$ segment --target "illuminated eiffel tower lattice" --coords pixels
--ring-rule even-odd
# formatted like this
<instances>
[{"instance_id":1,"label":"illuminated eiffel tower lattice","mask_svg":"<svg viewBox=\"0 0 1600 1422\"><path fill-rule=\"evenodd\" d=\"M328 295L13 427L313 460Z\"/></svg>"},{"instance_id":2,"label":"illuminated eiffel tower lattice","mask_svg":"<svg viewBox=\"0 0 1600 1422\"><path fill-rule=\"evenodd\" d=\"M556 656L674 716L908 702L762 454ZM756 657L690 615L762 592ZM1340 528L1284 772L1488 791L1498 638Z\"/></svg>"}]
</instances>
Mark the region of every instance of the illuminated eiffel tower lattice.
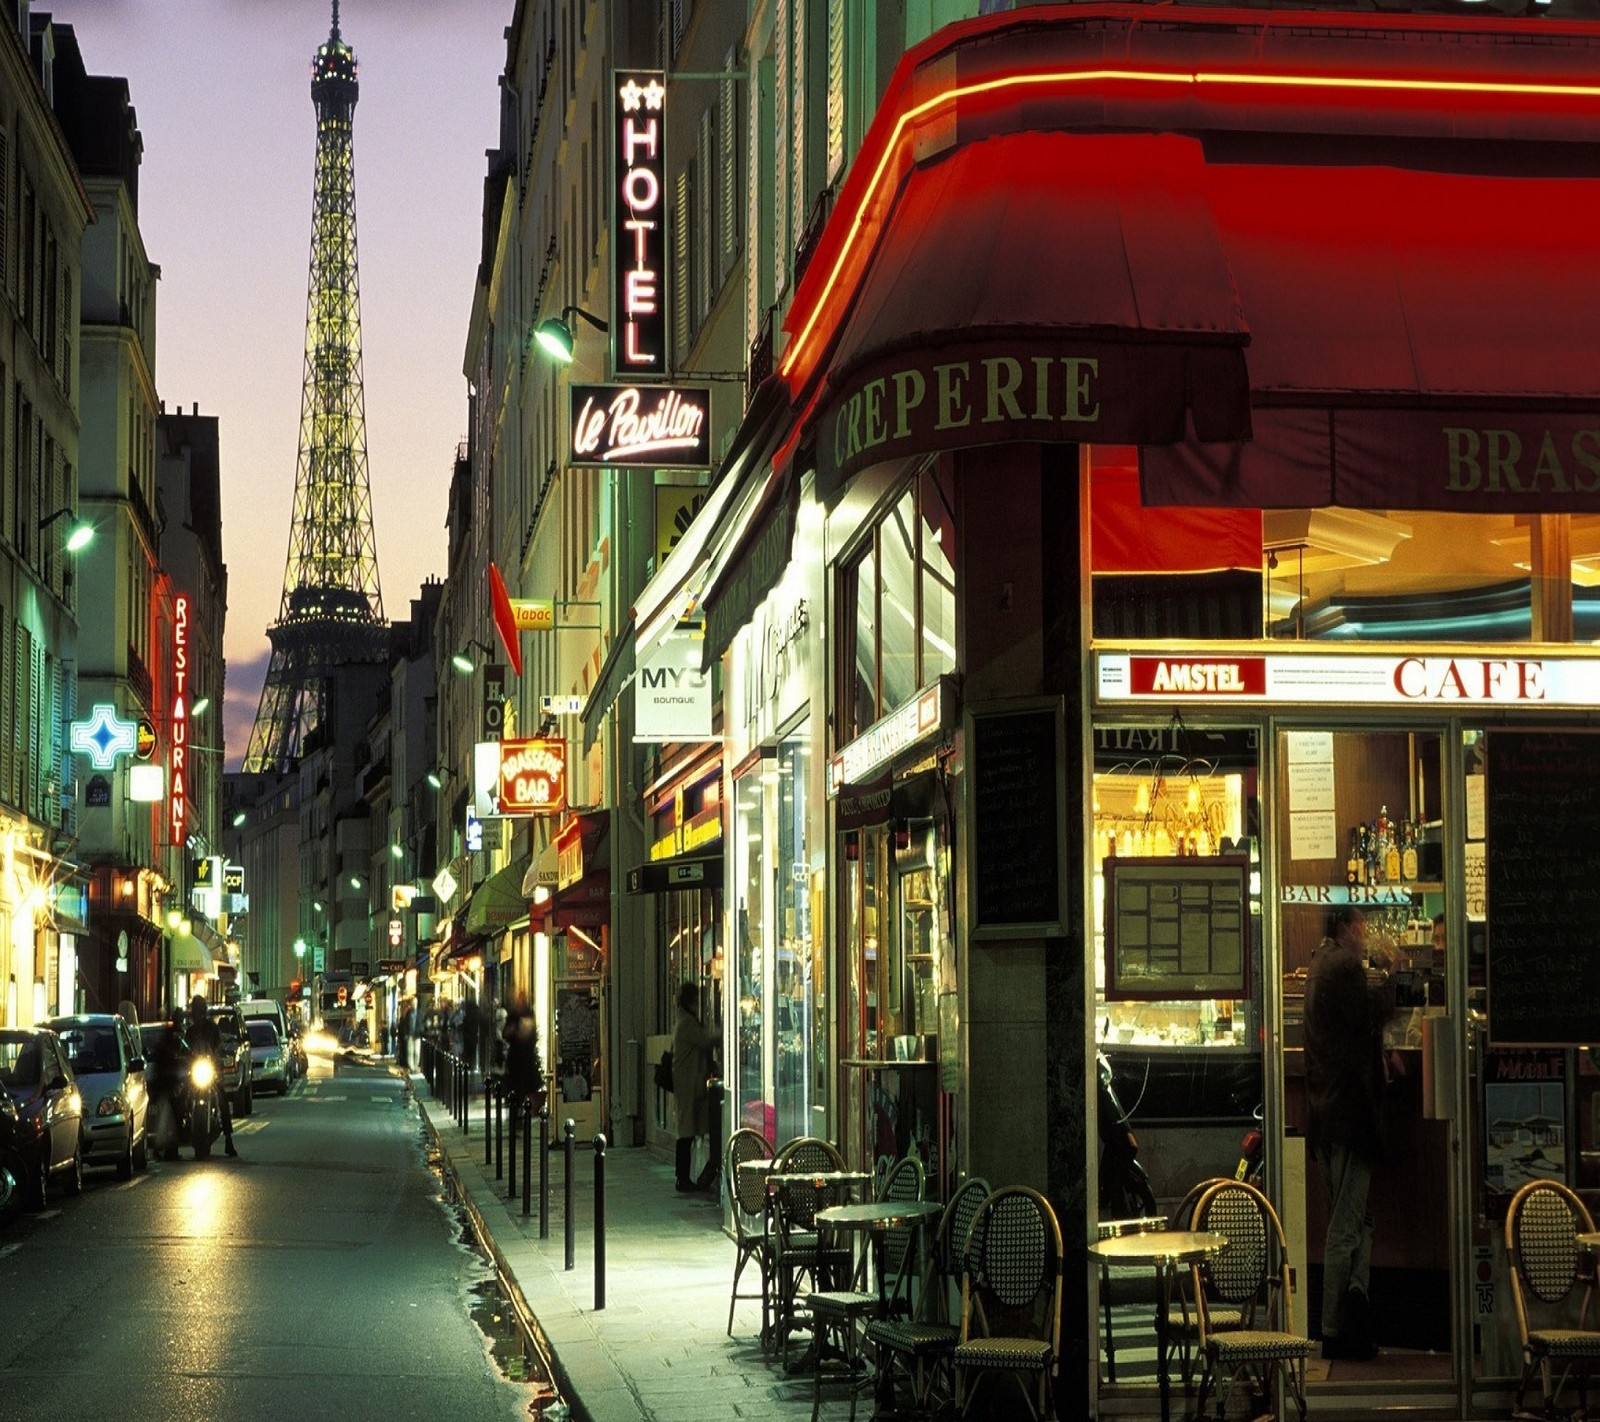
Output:
<instances>
[{"instance_id":1,"label":"illuminated eiffel tower lattice","mask_svg":"<svg viewBox=\"0 0 1600 1422\"><path fill-rule=\"evenodd\" d=\"M268 631L273 651L244 764L245 771L285 771L297 761L308 738L324 721L327 673L335 666L382 661L388 636L379 583L366 449L353 160L353 115L358 96L356 56L340 35L338 0L333 0L331 34L313 57L312 92L318 131L301 420L290 540L279 618Z\"/></svg>"}]
</instances>

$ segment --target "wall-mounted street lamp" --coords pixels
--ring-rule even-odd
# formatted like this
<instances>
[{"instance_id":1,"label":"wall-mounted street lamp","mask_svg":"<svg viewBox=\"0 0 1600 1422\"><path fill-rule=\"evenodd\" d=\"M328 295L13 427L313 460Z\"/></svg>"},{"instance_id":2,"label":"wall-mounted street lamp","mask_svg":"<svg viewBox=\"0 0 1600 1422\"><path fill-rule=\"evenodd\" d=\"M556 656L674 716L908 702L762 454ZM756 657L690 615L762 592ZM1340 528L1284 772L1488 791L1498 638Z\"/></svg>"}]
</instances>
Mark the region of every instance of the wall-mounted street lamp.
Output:
<instances>
[{"instance_id":1,"label":"wall-mounted street lamp","mask_svg":"<svg viewBox=\"0 0 1600 1422\"><path fill-rule=\"evenodd\" d=\"M242 810L235 814L231 822L233 827L236 828L243 826L246 822L248 813Z\"/></svg>"},{"instance_id":2,"label":"wall-mounted street lamp","mask_svg":"<svg viewBox=\"0 0 1600 1422\"><path fill-rule=\"evenodd\" d=\"M68 507L63 507L41 519L38 526L41 533L52 524L64 517L74 517L74 523L66 538L65 546L66 552L73 553L80 551L93 540L95 531L92 525L84 521L77 520L72 509Z\"/></svg>"},{"instance_id":3,"label":"wall-mounted street lamp","mask_svg":"<svg viewBox=\"0 0 1600 1422\"><path fill-rule=\"evenodd\" d=\"M362 886L362 882L359 876L355 875L351 875L349 881L350 888L353 890L359 890Z\"/></svg>"},{"instance_id":4,"label":"wall-mounted street lamp","mask_svg":"<svg viewBox=\"0 0 1600 1422\"><path fill-rule=\"evenodd\" d=\"M577 316L601 333L609 333L607 322L579 307L570 305L563 308L559 317L546 318L535 330L535 340L550 358L563 365L570 364L574 358L575 336L569 317Z\"/></svg>"},{"instance_id":5,"label":"wall-mounted street lamp","mask_svg":"<svg viewBox=\"0 0 1600 1422\"><path fill-rule=\"evenodd\" d=\"M403 847L398 843L392 843L389 847L390 854L397 861L403 859L405 851Z\"/></svg>"},{"instance_id":6,"label":"wall-mounted street lamp","mask_svg":"<svg viewBox=\"0 0 1600 1422\"><path fill-rule=\"evenodd\" d=\"M190 718L201 716L209 707L210 703L210 696L203 696L191 704L189 711Z\"/></svg>"},{"instance_id":7,"label":"wall-mounted street lamp","mask_svg":"<svg viewBox=\"0 0 1600 1422\"><path fill-rule=\"evenodd\" d=\"M442 790L445 784L454 777L454 772L446 767L436 767L428 771L425 778L429 786L436 791Z\"/></svg>"},{"instance_id":8,"label":"wall-mounted street lamp","mask_svg":"<svg viewBox=\"0 0 1600 1422\"><path fill-rule=\"evenodd\" d=\"M479 649L485 658L492 660L493 652L489 646L477 638L473 638L467 643L465 648L451 656L451 664L460 675L471 675L479 665L470 654L473 648Z\"/></svg>"}]
</instances>

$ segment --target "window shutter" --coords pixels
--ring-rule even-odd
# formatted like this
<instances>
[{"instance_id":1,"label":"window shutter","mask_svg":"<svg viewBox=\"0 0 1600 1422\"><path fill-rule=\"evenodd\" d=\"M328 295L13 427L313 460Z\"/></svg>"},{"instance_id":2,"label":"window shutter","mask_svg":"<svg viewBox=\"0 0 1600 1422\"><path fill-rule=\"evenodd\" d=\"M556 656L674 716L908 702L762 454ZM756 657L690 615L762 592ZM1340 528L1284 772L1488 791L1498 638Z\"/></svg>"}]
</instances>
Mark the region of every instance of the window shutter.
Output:
<instances>
[{"instance_id":1,"label":"window shutter","mask_svg":"<svg viewBox=\"0 0 1600 1422\"><path fill-rule=\"evenodd\" d=\"M792 244L788 211L791 107L790 32L790 0L776 0L774 7L774 71L773 122L774 143L773 272L773 291L775 295L784 291L787 285L788 257Z\"/></svg>"},{"instance_id":2,"label":"window shutter","mask_svg":"<svg viewBox=\"0 0 1600 1422\"><path fill-rule=\"evenodd\" d=\"M745 173L746 231L751 237L747 258L746 307L746 323L747 343L753 344L758 334L761 317L761 289L760 254L762 249L761 204L761 162L763 154L761 128L761 67L752 57L746 89L746 144L747 160Z\"/></svg>"},{"instance_id":3,"label":"window shutter","mask_svg":"<svg viewBox=\"0 0 1600 1422\"><path fill-rule=\"evenodd\" d=\"M44 712L44 662L43 647L30 639L29 681L30 730L28 806L31 814L37 819L45 820L47 808L45 804L46 777L40 773L46 764L47 747L45 741L47 727Z\"/></svg>"},{"instance_id":4,"label":"window shutter","mask_svg":"<svg viewBox=\"0 0 1600 1422\"><path fill-rule=\"evenodd\" d=\"M9 135L0 130L0 290L11 290L10 264L11 246L10 239L12 171Z\"/></svg>"},{"instance_id":5,"label":"window shutter","mask_svg":"<svg viewBox=\"0 0 1600 1422\"><path fill-rule=\"evenodd\" d=\"M31 662L30 635L27 629L19 624L14 624L13 631L12 684L12 727L13 775L11 789L11 802L20 807L27 806L24 768L28 759L27 736L29 717L28 672Z\"/></svg>"},{"instance_id":6,"label":"window shutter","mask_svg":"<svg viewBox=\"0 0 1600 1422\"><path fill-rule=\"evenodd\" d=\"M15 722L12 700L11 651L14 635L11 622L0 608L0 798L15 806L16 801L13 776L15 761L13 742Z\"/></svg>"},{"instance_id":7,"label":"window shutter","mask_svg":"<svg viewBox=\"0 0 1600 1422\"><path fill-rule=\"evenodd\" d=\"M701 114L698 157L696 165L697 185L693 250L697 324L704 321L709 314L717 287L715 280L717 248L714 203L716 188L713 177L717 170L715 151L714 111L709 108Z\"/></svg>"},{"instance_id":8,"label":"window shutter","mask_svg":"<svg viewBox=\"0 0 1600 1422\"><path fill-rule=\"evenodd\" d=\"M69 762L64 753L64 713L65 682L61 660L52 658L47 663L50 675L49 759L51 784L53 788L52 802L48 807L48 822L59 828L63 825L69 803L63 776Z\"/></svg>"},{"instance_id":9,"label":"window shutter","mask_svg":"<svg viewBox=\"0 0 1600 1422\"><path fill-rule=\"evenodd\" d=\"M691 260L689 226L692 179L690 170L686 168L677 175L676 201L672 215L674 268L673 277L674 326L677 333L676 348L680 361L689 349L694 323L694 312L691 296Z\"/></svg>"},{"instance_id":10,"label":"window shutter","mask_svg":"<svg viewBox=\"0 0 1600 1422\"><path fill-rule=\"evenodd\" d=\"M791 149L790 176L791 181L790 226L786 234L785 245L787 253L793 253L809 215L808 186L806 155L807 129L807 76L806 0L794 0L791 6L793 32L791 38L791 102L790 135Z\"/></svg>"},{"instance_id":11,"label":"window shutter","mask_svg":"<svg viewBox=\"0 0 1600 1422\"><path fill-rule=\"evenodd\" d=\"M844 0L827 0L827 121L826 150L827 182L832 185L838 178L845 162L845 9Z\"/></svg>"},{"instance_id":12,"label":"window shutter","mask_svg":"<svg viewBox=\"0 0 1600 1422\"><path fill-rule=\"evenodd\" d=\"M73 343L72 336L74 324L73 305L73 274L70 268L64 266L62 282L61 323L61 354L60 377L63 390L70 398L73 392Z\"/></svg>"},{"instance_id":13,"label":"window shutter","mask_svg":"<svg viewBox=\"0 0 1600 1422\"><path fill-rule=\"evenodd\" d=\"M730 77L720 80L716 124L720 144L718 205L720 224L718 287L731 271L737 256L739 244L739 204L737 161L738 141L737 93L735 80ZM736 54L730 49L725 59L724 69L733 70Z\"/></svg>"}]
</instances>

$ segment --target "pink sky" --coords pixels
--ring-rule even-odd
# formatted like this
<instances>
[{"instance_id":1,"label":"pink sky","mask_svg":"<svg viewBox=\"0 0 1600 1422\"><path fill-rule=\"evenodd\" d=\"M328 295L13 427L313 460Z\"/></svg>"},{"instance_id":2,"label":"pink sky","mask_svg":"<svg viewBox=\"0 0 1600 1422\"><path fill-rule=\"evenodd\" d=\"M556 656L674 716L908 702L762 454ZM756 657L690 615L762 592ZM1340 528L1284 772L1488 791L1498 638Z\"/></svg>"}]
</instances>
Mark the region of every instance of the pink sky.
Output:
<instances>
[{"instance_id":1,"label":"pink sky","mask_svg":"<svg viewBox=\"0 0 1600 1422\"><path fill-rule=\"evenodd\" d=\"M297 450L315 148L309 62L331 27L330 0L35 0L34 8L74 27L88 72L126 77L145 145L140 181L140 225L150 259L160 266L155 371L158 395L168 406L220 417L223 541L229 576L225 734L230 768L244 755L270 651L265 630L277 615L286 560ZM446 499L454 452L468 430L463 355L479 254L485 151L498 141L498 82L514 0L340 0L341 33L358 58L361 90L355 117L355 163L369 464L381 584L387 616L404 619L424 577L444 575Z\"/></svg>"}]
</instances>

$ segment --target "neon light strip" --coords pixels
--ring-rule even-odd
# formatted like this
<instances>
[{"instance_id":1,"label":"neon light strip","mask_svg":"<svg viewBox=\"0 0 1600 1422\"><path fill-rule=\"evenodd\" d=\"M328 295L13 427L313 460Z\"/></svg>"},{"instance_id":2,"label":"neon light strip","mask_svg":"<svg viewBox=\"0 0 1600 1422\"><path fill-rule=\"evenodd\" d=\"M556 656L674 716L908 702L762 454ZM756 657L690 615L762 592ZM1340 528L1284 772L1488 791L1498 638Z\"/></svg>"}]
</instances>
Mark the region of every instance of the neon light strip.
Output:
<instances>
[{"instance_id":1,"label":"neon light strip","mask_svg":"<svg viewBox=\"0 0 1600 1422\"><path fill-rule=\"evenodd\" d=\"M830 270L805 321L779 362L779 373L795 387L791 376L808 346L844 268L846 259L865 225L865 214L878 194L891 161L899 154L907 129L941 108L955 105L965 99L1009 89L1083 85L1100 82L1163 85L1235 85L1342 90L1600 99L1600 85L1434 79L1391 79L1375 77L1302 74L1269 75L1243 72L1094 69L1014 74L959 86L930 97L902 113L890 134Z\"/></svg>"}]
</instances>

